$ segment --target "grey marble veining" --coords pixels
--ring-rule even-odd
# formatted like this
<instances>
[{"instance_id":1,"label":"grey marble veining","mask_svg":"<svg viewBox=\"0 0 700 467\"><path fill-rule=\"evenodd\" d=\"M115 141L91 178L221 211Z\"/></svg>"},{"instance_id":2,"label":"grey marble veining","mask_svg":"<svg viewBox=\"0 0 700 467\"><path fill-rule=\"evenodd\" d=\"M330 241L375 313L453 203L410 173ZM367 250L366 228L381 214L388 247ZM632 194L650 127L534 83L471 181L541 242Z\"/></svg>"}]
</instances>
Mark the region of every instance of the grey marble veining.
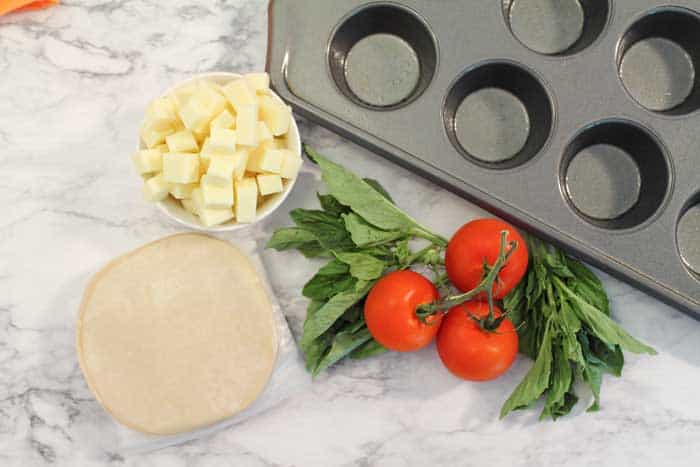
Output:
<instances>
[{"instance_id":1,"label":"grey marble veining","mask_svg":"<svg viewBox=\"0 0 700 467\"><path fill-rule=\"evenodd\" d=\"M263 69L266 44L266 1L64 0L59 8L0 18L0 201L5 213L0 220L0 464L4 467L43 465L88 466L395 466L696 466L700 449L700 323L615 280L605 277L617 318L628 330L660 351L656 358L628 356L623 379L605 377L601 413L587 414L582 403L572 415L555 423L537 423L537 411L520 412L499 422L499 406L531 365L520 357L511 372L498 381L481 384L460 383L442 368L433 347L413 354L390 354L368 361L342 364L316 380L310 390L275 410L210 438L130 458L108 449L95 450L101 429L112 422L93 399L80 374L73 348L75 311L88 275L112 257L180 229L140 198L138 179L133 172L128 157L135 146L138 126L146 101L174 83L195 73L216 70L244 72ZM322 152L360 172L382 180L404 208L436 230L448 235L466 220L484 213L476 207L316 126L301 122L303 138ZM297 336L306 305L298 290L316 267L295 253L263 252L273 285ZM319 182L305 173L281 211L270 217L260 228L224 238L253 235L261 246L274 228L288 223L287 210L299 206L312 207Z\"/></svg>"}]
</instances>

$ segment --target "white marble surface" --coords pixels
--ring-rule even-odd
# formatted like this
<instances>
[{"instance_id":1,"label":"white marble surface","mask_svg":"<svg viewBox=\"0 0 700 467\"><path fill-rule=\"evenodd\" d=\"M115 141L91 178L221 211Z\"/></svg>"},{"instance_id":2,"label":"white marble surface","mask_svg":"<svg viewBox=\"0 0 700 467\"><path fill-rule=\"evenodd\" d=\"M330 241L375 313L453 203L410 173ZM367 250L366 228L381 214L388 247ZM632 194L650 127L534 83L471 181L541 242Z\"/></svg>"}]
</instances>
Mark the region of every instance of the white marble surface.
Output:
<instances>
[{"instance_id":1,"label":"white marble surface","mask_svg":"<svg viewBox=\"0 0 700 467\"><path fill-rule=\"evenodd\" d=\"M139 185L128 160L145 102L171 84L196 72L260 70L264 65L266 42L266 1L65 0L61 7L42 12L0 18L0 198L4 213L0 225L0 465L6 467L50 464L72 466L120 465L147 466L426 466L430 465L519 466L697 466L700 440L700 324L628 286L606 277L617 317L629 331L661 351L656 358L629 356L623 379L605 378L601 413L588 414L580 410L559 422L536 423L537 412L520 412L501 422L497 418L500 405L531 363L521 358L505 378L486 384L459 383L442 368L432 347L411 355L391 354L366 362L342 364L317 380L310 390L276 410L207 439L131 458L106 449L90 456L90 446L111 421L91 397L77 366L73 345L75 307L88 274L114 256L152 240L181 230L140 198ZM383 180L404 208L436 230L447 234L480 211L469 204L318 127L302 123L303 135L315 148L361 172ZM298 333L305 303L298 290L316 267L294 253L263 253L290 324ZM288 222L286 211L297 206L313 207L317 182L305 175L282 210L254 233L261 245L269 231Z\"/></svg>"}]
</instances>

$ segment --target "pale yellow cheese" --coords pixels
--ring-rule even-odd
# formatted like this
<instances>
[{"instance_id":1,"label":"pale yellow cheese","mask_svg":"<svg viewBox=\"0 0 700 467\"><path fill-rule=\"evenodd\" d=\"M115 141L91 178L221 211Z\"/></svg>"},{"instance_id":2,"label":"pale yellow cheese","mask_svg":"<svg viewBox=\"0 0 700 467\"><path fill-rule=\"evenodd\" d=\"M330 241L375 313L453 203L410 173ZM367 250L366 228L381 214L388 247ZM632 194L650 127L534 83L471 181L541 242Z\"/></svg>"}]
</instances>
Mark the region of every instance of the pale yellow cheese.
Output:
<instances>
[{"instance_id":1,"label":"pale yellow cheese","mask_svg":"<svg viewBox=\"0 0 700 467\"><path fill-rule=\"evenodd\" d=\"M273 140L273 136L266 124L262 121L258 121L257 136L258 144L264 143L264 142Z\"/></svg>"},{"instance_id":2,"label":"pale yellow cheese","mask_svg":"<svg viewBox=\"0 0 700 467\"><path fill-rule=\"evenodd\" d=\"M154 147L154 148L163 154L170 151L169 150L167 144L163 144L165 143L159 145Z\"/></svg>"},{"instance_id":3,"label":"pale yellow cheese","mask_svg":"<svg viewBox=\"0 0 700 467\"><path fill-rule=\"evenodd\" d=\"M167 197L170 189L170 184L165 181L162 174L159 174L146 180L143 186L143 195L146 200L156 202L161 201Z\"/></svg>"},{"instance_id":4,"label":"pale yellow cheese","mask_svg":"<svg viewBox=\"0 0 700 467\"><path fill-rule=\"evenodd\" d=\"M210 125L210 129L213 131L214 128L218 128L229 129L235 127L235 117L230 113L228 109L224 109L218 116L213 119Z\"/></svg>"},{"instance_id":5,"label":"pale yellow cheese","mask_svg":"<svg viewBox=\"0 0 700 467\"><path fill-rule=\"evenodd\" d=\"M235 181L235 215L238 222L245 223L249 223L254 221L256 216L257 200L258 195L257 184L255 178L249 177L244 177L243 179Z\"/></svg>"},{"instance_id":6,"label":"pale yellow cheese","mask_svg":"<svg viewBox=\"0 0 700 467\"><path fill-rule=\"evenodd\" d=\"M197 210L195 201L191 199L182 199L181 202L182 205L185 210L194 215L197 215Z\"/></svg>"},{"instance_id":7,"label":"pale yellow cheese","mask_svg":"<svg viewBox=\"0 0 700 467\"><path fill-rule=\"evenodd\" d=\"M205 87L200 87L186 102L180 109L178 113L186 128L197 133L202 133L207 130L211 121L224 110L226 102L225 98L216 92Z\"/></svg>"},{"instance_id":8,"label":"pale yellow cheese","mask_svg":"<svg viewBox=\"0 0 700 467\"><path fill-rule=\"evenodd\" d=\"M281 177L287 179L293 179L297 176L300 169L303 163L301 156L290 150L283 150L283 155L280 173Z\"/></svg>"},{"instance_id":9,"label":"pale yellow cheese","mask_svg":"<svg viewBox=\"0 0 700 467\"><path fill-rule=\"evenodd\" d=\"M260 120L264 121L271 132L275 136L279 136L287 133L290 124L291 116L291 109L272 97L267 95L259 96L259 116Z\"/></svg>"},{"instance_id":10,"label":"pale yellow cheese","mask_svg":"<svg viewBox=\"0 0 700 467\"><path fill-rule=\"evenodd\" d=\"M167 98L173 103L174 109L178 112L182 108L193 94L197 91L198 87L197 82L193 82L180 86L177 90Z\"/></svg>"},{"instance_id":11,"label":"pale yellow cheese","mask_svg":"<svg viewBox=\"0 0 700 467\"><path fill-rule=\"evenodd\" d=\"M134 166L138 172L141 175L162 171L162 153L157 149L148 149L137 151L132 155L132 159Z\"/></svg>"},{"instance_id":12,"label":"pale yellow cheese","mask_svg":"<svg viewBox=\"0 0 700 467\"><path fill-rule=\"evenodd\" d=\"M199 149L198 144L193 134L190 130L185 129L172 134L166 137L166 144L169 150L168 152L174 153L179 152L197 152Z\"/></svg>"},{"instance_id":13,"label":"pale yellow cheese","mask_svg":"<svg viewBox=\"0 0 700 467\"><path fill-rule=\"evenodd\" d=\"M208 143L209 149L214 154L228 155L234 153L236 149L237 133L235 130L228 129L214 128L211 132Z\"/></svg>"},{"instance_id":14,"label":"pale yellow cheese","mask_svg":"<svg viewBox=\"0 0 700 467\"><path fill-rule=\"evenodd\" d=\"M153 148L165 142L165 137L175 132L175 130L172 126L165 128L157 129L146 126L142 126L140 133L141 138L148 148Z\"/></svg>"},{"instance_id":15,"label":"pale yellow cheese","mask_svg":"<svg viewBox=\"0 0 700 467\"><path fill-rule=\"evenodd\" d=\"M257 146L258 142L258 106L253 104L253 105L242 106L237 109L236 124L237 140L238 144L251 147Z\"/></svg>"},{"instance_id":16,"label":"pale yellow cheese","mask_svg":"<svg viewBox=\"0 0 700 467\"><path fill-rule=\"evenodd\" d=\"M200 173L199 170L199 155L191 153L167 153L163 155L163 176L165 181L171 183L185 183L183 184L198 182Z\"/></svg>"},{"instance_id":17,"label":"pale yellow cheese","mask_svg":"<svg viewBox=\"0 0 700 467\"><path fill-rule=\"evenodd\" d=\"M210 179L210 175L202 175L200 184L203 204L205 208L223 209L232 207L234 203L233 182L234 181L230 180L225 184L220 184L218 179L214 181Z\"/></svg>"},{"instance_id":18,"label":"pale yellow cheese","mask_svg":"<svg viewBox=\"0 0 700 467\"><path fill-rule=\"evenodd\" d=\"M157 98L148 105L145 114L145 126L152 129L159 130L170 128L174 124L177 117L176 116L174 104L168 98Z\"/></svg>"},{"instance_id":19,"label":"pale yellow cheese","mask_svg":"<svg viewBox=\"0 0 700 467\"><path fill-rule=\"evenodd\" d=\"M251 153L246 169L251 172L262 173L274 173L279 174L281 171L282 162L285 155L285 152L290 150L274 149L265 149Z\"/></svg>"},{"instance_id":20,"label":"pale yellow cheese","mask_svg":"<svg viewBox=\"0 0 700 467\"><path fill-rule=\"evenodd\" d=\"M269 88L270 79L268 74L264 72L260 73L249 73L244 76L244 80L245 80L249 88L254 92L259 94L267 92Z\"/></svg>"},{"instance_id":21,"label":"pale yellow cheese","mask_svg":"<svg viewBox=\"0 0 700 467\"><path fill-rule=\"evenodd\" d=\"M209 181L216 184L223 185L227 185L231 183L236 169L240 163L240 155L236 154L230 155L218 155L216 154L211 156L207 173Z\"/></svg>"},{"instance_id":22,"label":"pale yellow cheese","mask_svg":"<svg viewBox=\"0 0 700 467\"><path fill-rule=\"evenodd\" d=\"M275 174L258 174L256 178L260 195L264 196L276 193L283 192L283 185L282 180L280 176Z\"/></svg>"},{"instance_id":23,"label":"pale yellow cheese","mask_svg":"<svg viewBox=\"0 0 700 467\"><path fill-rule=\"evenodd\" d=\"M231 207L222 209L210 208L206 208L202 209L199 213L199 218L203 225L209 227L222 224L234 218L234 213Z\"/></svg>"},{"instance_id":24,"label":"pale yellow cheese","mask_svg":"<svg viewBox=\"0 0 700 467\"><path fill-rule=\"evenodd\" d=\"M244 177L249 157L249 151L244 149L239 149L235 155L237 159L237 163L236 167L234 171L234 180L240 180Z\"/></svg>"},{"instance_id":25,"label":"pale yellow cheese","mask_svg":"<svg viewBox=\"0 0 700 467\"><path fill-rule=\"evenodd\" d=\"M240 107L245 107L257 104L256 100L256 96L253 90L248 85L245 79L236 79L223 86L223 92L238 115Z\"/></svg>"},{"instance_id":26,"label":"pale yellow cheese","mask_svg":"<svg viewBox=\"0 0 700 467\"><path fill-rule=\"evenodd\" d=\"M181 200L190 199L193 190L196 186L196 183L187 184L175 183L170 186L170 194L175 198Z\"/></svg>"}]
</instances>

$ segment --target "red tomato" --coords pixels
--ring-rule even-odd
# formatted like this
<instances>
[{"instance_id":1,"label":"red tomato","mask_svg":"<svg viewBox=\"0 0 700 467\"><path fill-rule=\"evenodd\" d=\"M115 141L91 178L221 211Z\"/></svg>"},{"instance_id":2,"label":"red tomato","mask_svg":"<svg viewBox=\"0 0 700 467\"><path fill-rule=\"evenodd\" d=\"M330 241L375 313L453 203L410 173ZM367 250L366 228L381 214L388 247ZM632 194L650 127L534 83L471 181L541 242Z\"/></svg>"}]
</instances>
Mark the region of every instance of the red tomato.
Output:
<instances>
[{"instance_id":1,"label":"red tomato","mask_svg":"<svg viewBox=\"0 0 700 467\"><path fill-rule=\"evenodd\" d=\"M453 307L444 319L437 337L437 349L440 357L446 368L456 376L466 380L477 381L485 381L495 379L507 371L515 359L518 351L518 335L511 321L507 318L503 320L494 332L484 331L470 316L482 318L488 316L488 304L480 301L472 301ZM497 317L501 315L501 310L495 307L493 316Z\"/></svg>"},{"instance_id":2,"label":"red tomato","mask_svg":"<svg viewBox=\"0 0 700 467\"><path fill-rule=\"evenodd\" d=\"M422 322L416 314L416 310L419 305L436 301L440 297L436 288L426 277L412 271L405 270L393 272L380 279L374 286L367 297L364 308L365 321L372 336L385 347L392 350L405 352L419 349L429 344L434 338L439 329L443 314L438 313L429 317L426 323Z\"/></svg>"},{"instance_id":3,"label":"red tomato","mask_svg":"<svg viewBox=\"0 0 700 467\"><path fill-rule=\"evenodd\" d=\"M490 218L471 221L460 228L448 243L445 256L446 271L451 282L459 289L464 292L474 289L484 276L484 262L492 266L499 256L501 231L507 231L507 241L517 241L517 249L511 256L500 272L493 288L494 299L501 299L511 291L520 281L526 272L528 265L528 252L526 244L521 235L510 225L497 219Z\"/></svg>"}]
</instances>

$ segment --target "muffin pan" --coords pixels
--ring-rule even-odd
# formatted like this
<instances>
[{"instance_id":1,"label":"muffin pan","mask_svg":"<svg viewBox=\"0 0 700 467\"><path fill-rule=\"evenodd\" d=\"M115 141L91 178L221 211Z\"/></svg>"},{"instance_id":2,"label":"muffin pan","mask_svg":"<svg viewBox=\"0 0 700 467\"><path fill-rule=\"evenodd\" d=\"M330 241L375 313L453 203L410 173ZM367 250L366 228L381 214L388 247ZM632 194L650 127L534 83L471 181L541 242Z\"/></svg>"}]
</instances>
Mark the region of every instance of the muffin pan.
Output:
<instances>
[{"instance_id":1,"label":"muffin pan","mask_svg":"<svg viewBox=\"0 0 700 467\"><path fill-rule=\"evenodd\" d=\"M681 0L670 3L654 0L474 0L370 2L358 0L270 2L268 66L274 88L296 111L505 218L573 252L587 260L700 318L700 93L700 6L697 1Z\"/></svg>"}]
</instances>

